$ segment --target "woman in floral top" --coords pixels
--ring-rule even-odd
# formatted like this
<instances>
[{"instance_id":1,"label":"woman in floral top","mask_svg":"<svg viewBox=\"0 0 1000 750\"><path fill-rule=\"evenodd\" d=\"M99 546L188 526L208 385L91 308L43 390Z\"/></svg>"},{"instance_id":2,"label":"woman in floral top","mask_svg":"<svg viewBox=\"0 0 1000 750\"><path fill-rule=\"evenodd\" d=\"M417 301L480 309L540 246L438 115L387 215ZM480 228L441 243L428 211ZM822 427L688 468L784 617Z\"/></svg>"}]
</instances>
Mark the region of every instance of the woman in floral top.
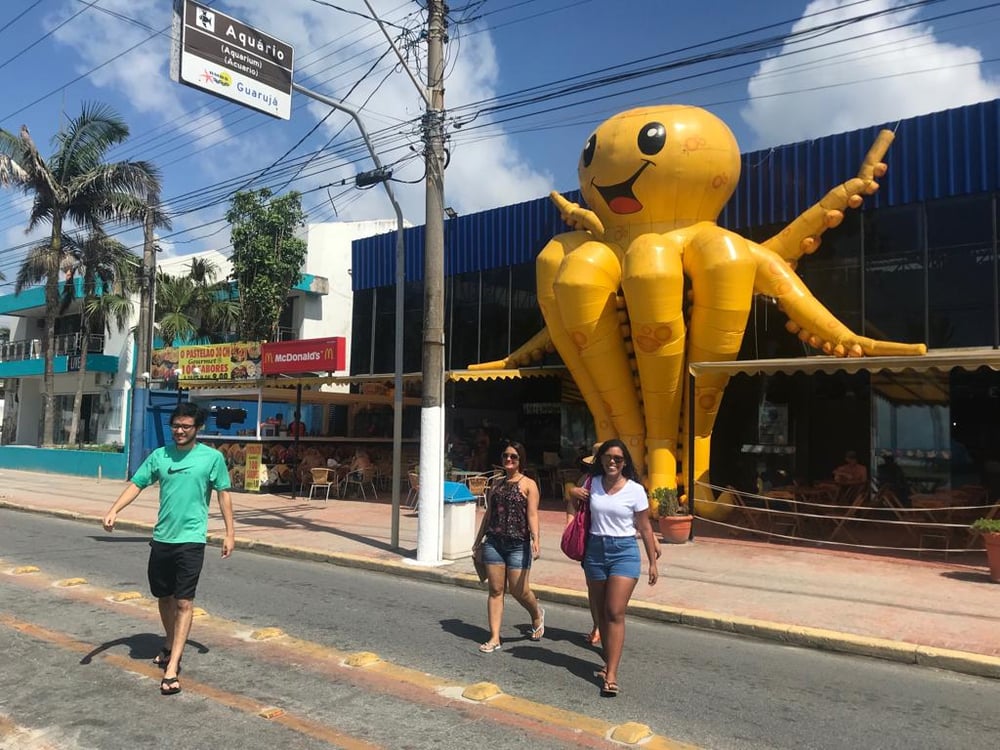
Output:
<instances>
[{"instance_id":1,"label":"woman in floral top","mask_svg":"<svg viewBox=\"0 0 1000 750\"><path fill-rule=\"evenodd\" d=\"M536 482L523 474L521 467L526 466L526 454L523 444L509 441L502 449L501 458L505 476L493 484L487 495L487 509L477 535L474 547L474 555L479 555L487 568L489 592L488 603L489 639L478 648L482 652L491 653L501 649L500 631L503 612L505 587L532 617L530 639L538 642L544 634L544 613L529 585L529 576L532 560L538 558L540 553L538 509L539 491Z\"/></svg>"}]
</instances>

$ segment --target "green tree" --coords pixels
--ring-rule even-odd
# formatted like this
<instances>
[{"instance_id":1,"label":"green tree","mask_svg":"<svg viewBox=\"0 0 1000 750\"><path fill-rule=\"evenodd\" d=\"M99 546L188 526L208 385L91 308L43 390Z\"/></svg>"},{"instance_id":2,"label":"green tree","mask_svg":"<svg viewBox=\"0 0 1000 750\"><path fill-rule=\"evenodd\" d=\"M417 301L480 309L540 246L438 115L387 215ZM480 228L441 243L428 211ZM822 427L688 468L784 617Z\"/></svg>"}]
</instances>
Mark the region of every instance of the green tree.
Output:
<instances>
[{"instance_id":1,"label":"green tree","mask_svg":"<svg viewBox=\"0 0 1000 750\"><path fill-rule=\"evenodd\" d=\"M160 336L166 346L171 346L194 339L208 339L213 342L219 342L227 339L237 325L239 306L232 293L229 282L225 280L217 280L219 269L209 259L193 258L188 273L183 276L174 276L161 271L157 275L154 318L158 325Z\"/></svg>"},{"instance_id":2,"label":"green tree","mask_svg":"<svg viewBox=\"0 0 1000 750\"><path fill-rule=\"evenodd\" d=\"M238 287L240 311L238 338L245 341L275 341L280 313L290 290L299 280L307 249L306 242L296 237L295 232L305 225L305 214L301 206L301 196L296 191L275 199L267 188L259 190L236 193L226 217L230 223L233 248L232 263L232 276Z\"/></svg>"},{"instance_id":3,"label":"green tree","mask_svg":"<svg viewBox=\"0 0 1000 750\"><path fill-rule=\"evenodd\" d=\"M54 381L55 331L60 308L59 282L67 251L64 245L65 225L71 223L98 232L106 222L129 223L143 220L148 204L148 196L160 194L159 174L151 164L140 161L105 162L106 152L127 139L130 130L113 110L102 104L84 104L79 116L68 121L55 136L55 151L47 161L41 156L26 127L22 126L18 136L0 128L0 180L17 186L33 199L27 231L45 223L51 226L50 238L29 252L30 273L19 273L15 285L16 294L25 289L25 280L41 270L45 288L45 325L42 340L44 371L42 445L53 445L54 417Z\"/></svg>"},{"instance_id":4,"label":"green tree","mask_svg":"<svg viewBox=\"0 0 1000 750\"><path fill-rule=\"evenodd\" d=\"M142 260L119 242L99 231L92 233L74 244L66 270L66 283L63 289L63 309L68 308L75 298L74 277L82 276L81 339L81 358L73 407L73 413L68 439L69 444L76 444L82 407L84 386L87 372L87 356L90 337L95 328L102 327L110 334L112 323L119 332L125 332L133 312L132 295L137 285Z\"/></svg>"}]
</instances>

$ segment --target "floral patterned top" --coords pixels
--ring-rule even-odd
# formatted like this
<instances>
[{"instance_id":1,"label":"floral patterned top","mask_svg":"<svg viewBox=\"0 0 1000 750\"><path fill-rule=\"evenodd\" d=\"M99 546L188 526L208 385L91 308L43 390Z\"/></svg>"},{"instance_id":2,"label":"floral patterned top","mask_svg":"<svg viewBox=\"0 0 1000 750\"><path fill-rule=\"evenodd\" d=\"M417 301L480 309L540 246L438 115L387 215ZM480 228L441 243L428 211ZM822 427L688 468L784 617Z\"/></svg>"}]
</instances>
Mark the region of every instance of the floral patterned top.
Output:
<instances>
[{"instance_id":1,"label":"floral patterned top","mask_svg":"<svg viewBox=\"0 0 1000 750\"><path fill-rule=\"evenodd\" d=\"M527 517L527 496L521 491L519 481L508 481L504 480L490 490L489 499L488 519L486 529L489 534L516 540L524 540L529 538L529 533Z\"/></svg>"}]
</instances>

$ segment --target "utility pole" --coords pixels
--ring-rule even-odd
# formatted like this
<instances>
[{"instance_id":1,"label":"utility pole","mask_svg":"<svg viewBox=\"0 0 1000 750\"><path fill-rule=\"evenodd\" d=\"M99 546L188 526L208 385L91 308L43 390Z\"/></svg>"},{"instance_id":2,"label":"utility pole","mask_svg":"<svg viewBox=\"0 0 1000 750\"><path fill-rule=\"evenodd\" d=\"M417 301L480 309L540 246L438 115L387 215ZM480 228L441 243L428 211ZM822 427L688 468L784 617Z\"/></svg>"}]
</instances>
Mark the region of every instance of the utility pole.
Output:
<instances>
[{"instance_id":1,"label":"utility pole","mask_svg":"<svg viewBox=\"0 0 1000 750\"><path fill-rule=\"evenodd\" d=\"M149 371L151 359L153 308L156 268L154 229L154 209L159 203L158 195L150 194L147 198L147 204L143 224L144 240L141 272L139 321L136 330L136 355L132 370L132 395L130 415L128 458L128 476L132 476L143 459L146 412L148 397Z\"/></svg>"},{"instance_id":2,"label":"utility pole","mask_svg":"<svg viewBox=\"0 0 1000 750\"><path fill-rule=\"evenodd\" d=\"M444 91L443 87L445 27L445 6L443 0L428 0L428 44L427 77L429 101L424 117L426 180L425 252L424 273L424 320L422 350L422 371L423 389L421 413L420 477L417 552L417 563L432 564L440 562L443 556L444 378L444 209L443 144Z\"/></svg>"}]
</instances>

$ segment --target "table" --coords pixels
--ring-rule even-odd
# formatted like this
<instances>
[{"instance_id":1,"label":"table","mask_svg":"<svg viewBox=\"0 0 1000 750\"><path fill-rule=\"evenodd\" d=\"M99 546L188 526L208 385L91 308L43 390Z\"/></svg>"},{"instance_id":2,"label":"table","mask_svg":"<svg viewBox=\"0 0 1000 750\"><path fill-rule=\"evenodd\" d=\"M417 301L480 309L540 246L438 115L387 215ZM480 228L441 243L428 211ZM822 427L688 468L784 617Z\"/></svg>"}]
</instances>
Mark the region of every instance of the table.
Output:
<instances>
[{"instance_id":1,"label":"table","mask_svg":"<svg viewBox=\"0 0 1000 750\"><path fill-rule=\"evenodd\" d=\"M449 472L449 477L452 481L464 483L471 477L476 476L485 476L489 474L489 472L467 470L461 469L451 469Z\"/></svg>"}]
</instances>

